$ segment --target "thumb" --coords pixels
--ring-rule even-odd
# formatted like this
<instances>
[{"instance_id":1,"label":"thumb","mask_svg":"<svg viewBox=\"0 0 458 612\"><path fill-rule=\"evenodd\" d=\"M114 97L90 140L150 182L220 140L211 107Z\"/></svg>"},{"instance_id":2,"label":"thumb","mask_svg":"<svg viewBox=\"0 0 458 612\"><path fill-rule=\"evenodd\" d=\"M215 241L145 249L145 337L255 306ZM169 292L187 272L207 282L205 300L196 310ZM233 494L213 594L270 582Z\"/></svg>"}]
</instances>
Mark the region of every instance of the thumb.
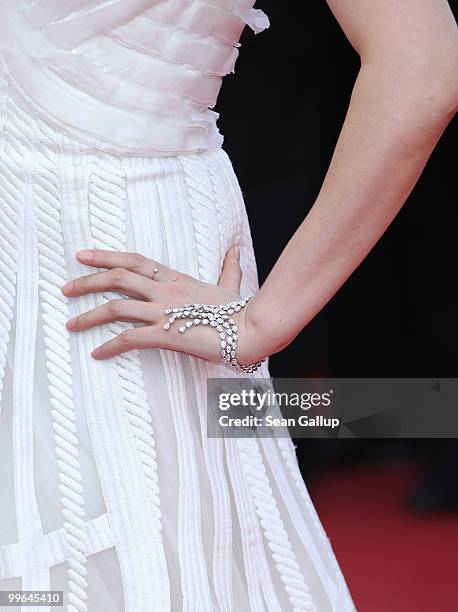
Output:
<instances>
[{"instance_id":1,"label":"thumb","mask_svg":"<svg viewBox=\"0 0 458 612\"><path fill-rule=\"evenodd\" d=\"M242 274L239 260L240 256L240 251L238 246L233 246L226 254L223 265L218 284L218 286L235 291L239 294Z\"/></svg>"}]
</instances>

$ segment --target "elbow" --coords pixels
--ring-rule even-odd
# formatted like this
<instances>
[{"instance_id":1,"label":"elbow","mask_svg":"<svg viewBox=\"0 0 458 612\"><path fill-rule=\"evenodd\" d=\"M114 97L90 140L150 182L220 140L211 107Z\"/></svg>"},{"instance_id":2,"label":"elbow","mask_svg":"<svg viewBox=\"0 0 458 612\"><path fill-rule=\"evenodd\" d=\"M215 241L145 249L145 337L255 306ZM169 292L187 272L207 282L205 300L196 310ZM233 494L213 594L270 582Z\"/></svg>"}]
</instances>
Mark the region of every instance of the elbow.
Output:
<instances>
[{"instance_id":1,"label":"elbow","mask_svg":"<svg viewBox=\"0 0 458 612\"><path fill-rule=\"evenodd\" d=\"M413 67L411 79L416 83L411 87L416 93L419 105L424 107L424 111L440 121L452 118L458 108L458 43L454 40L453 43L440 48L435 51L431 49L429 53L424 55L420 62Z\"/></svg>"},{"instance_id":2,"label":"elbow","mask_svg":"<svg viewBox=\"0 0 458 612\"><path fill-rule=\"evenodd\" d=\"M432 134L440 134L452 119L457 111L458 107L458 88L455 76L458 72L457 66L452 73L450 65L431 73L414 74L414 83L406 85L404 101L404 113L399 113L414 129L428 137Z\"/></svg>"},{"instance_id":3,"label":"elbow","mask_svg":"<svg viewBox=\"0 0 458 612\"><path fill-rule=\"evenodd\" d=\"M428 67L428 69L420 81L423 85L425 102L432 114L440 119L452 118L458 109L458 44L451 54L446 57L441 58L438 63Z\"/></svg>"},{"instance_id":4,"label":"elbow","mask_svg":"<svg viewBox=\"0 0 458 612\"><path fill-rule=\"evenodd\" d=\"M448 78L439 79L435 76L418 82L422 88L416 88L412 96L407 98L410 103L411 112L427 127L428 125L432 128L446 125L453 117L457 111L458 107L458 87L451 76Z\"/></svg>"}]
</instances>

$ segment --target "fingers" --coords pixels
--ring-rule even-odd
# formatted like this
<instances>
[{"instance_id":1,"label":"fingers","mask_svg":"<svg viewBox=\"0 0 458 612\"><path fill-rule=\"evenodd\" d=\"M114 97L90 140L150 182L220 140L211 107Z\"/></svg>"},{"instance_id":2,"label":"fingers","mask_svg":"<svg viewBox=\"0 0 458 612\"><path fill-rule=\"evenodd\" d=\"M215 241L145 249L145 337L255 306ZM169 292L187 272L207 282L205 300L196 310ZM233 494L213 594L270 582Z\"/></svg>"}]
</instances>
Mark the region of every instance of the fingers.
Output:
<instances>
[{"instance_id":1,"label":"fingers","mask_svg":"<svg viewBox=\"0 0 458 612\"><path fill-rule=\"evenodd\" d=\"M96 293L112 291L121 291L127 295L145 300L152 300L154 297L154 281L148 279L141 275L122 268L115 268L106 272L100 272L83 276L76 279L66 284L62 289L63 294L70 297L75 297L92 293Z\"/></svg>"},{"instance_id":2,"label":"fingers","mask_svg":"<svg viewBox=\"0 0 458 612\"><path fill-rule=\"evenodd\" d=\"M228 250L218 284L228 292L198 281L192 277L162 265L139 254L97 249L79 251L76 256L81 263L106 270L82 276L66 284L62 289L65 296L74 297L90 294L116 291L138 300L112 300L67 322L69 331L81 331L115 321L144 322L146 326L127 330L93 351L92 356L97 359L106 359L135 349L148 348L161 348L182 352L212 361L218 359L220 347L218 339L210 329L196 329L191 333L165 333L164 324L167 319L163 312L166 305L196 301L196 295L217 294L239 294L242 273L239 262L238 247Z\"/></svg>"},{"instance_id":3,"label":"fingers","mask_svg":"<svg viewBox=\"0 0 458 612\"><path fill-rule=\"evenodd\" d=\"M219 359L220 349L219 337L213 329L202 326L190 330L186 333L180 333L178 328L165 332L163 323L169 318L164 316L162 309L155 322L150 325L127 330L91 352L91 356L98 360L103 360L136 349L159 348L182 352L213 361Z\"/></svg>"},{"instance_id":4,"label":"fingers","mask_svg":"<svg viewBox=\"0 0 458 612\"><path fill-rule=\"evenodd\" d=\"M67 322L67 328L73 332L85 330L100 325L116 321L155 323L163 311L153 304L134 300L118 299L120 300L112 300L101 306L95 308L72 319Z\"/></svg>"},{"instance_id":5,"label":"fingers","mask_svg":"<svg viewBox=\"0 0 458 612\"><path fill-rule=\"evenodd\" d=\"M242 271L240 265L240 252L238 246L233 246L226 254L219 280L218 286L232 290L239 294L242 275Z\"/></svg>"},{"instance_id":6,"label":"fingers","mask_svg":"<svg viewBox=\"0 0 458 612\"><path fill-rule=\"evenodd\" d=\"M77 258L82 263L91 266L110 269L117 268L123 268L141 275L156 281L163 281L176 280L180 273L137 253L122 252L107 250L93 249L83 250L77 252Z\"/></svg>"},{"instance_id":7,"label":"fingers","mask_svg":"<svg viewBox=\"0 0 458 612\"><path fill-rule=\"evenodd\" d=\"M92 351L91 356L99 360L107 359L134 349L150 348L154 347L161 348L161 343L160 341L164 339L161 330L158 326L150 326L131 329L126 331Z\"/></svg>"}]
</instances>

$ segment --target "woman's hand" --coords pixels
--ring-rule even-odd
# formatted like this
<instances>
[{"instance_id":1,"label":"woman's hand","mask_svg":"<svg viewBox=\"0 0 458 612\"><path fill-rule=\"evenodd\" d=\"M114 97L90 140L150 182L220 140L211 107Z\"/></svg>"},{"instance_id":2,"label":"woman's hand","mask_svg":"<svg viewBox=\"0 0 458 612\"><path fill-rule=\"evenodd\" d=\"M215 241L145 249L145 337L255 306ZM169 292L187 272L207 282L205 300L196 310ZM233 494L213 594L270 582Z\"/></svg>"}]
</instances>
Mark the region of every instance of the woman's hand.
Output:
<instances>
[{"instance_id":1,"label":"woman's hand","mask_svg":"<svg viewBox=\"0 0 458 612\"><path fill-rule=\"evenodd\" d=\"M205 326L193 326L185 333L179 333L177 323L167 331L163 328L169 317L163 313L165 309L181 306L187 303L203 303L218 304L230 302L240 298L241 272L238 247L233 247L226 255L218 286L206 283L172 269L139 254L94 249L77 252L77 259L83 264L108 270L80 277L66 284L61 290L67 297L75 297L92 293L119 292L134 299L114 299L68 321L67 328L73 332L84 330L100 325L116 321L125 321L145 324L124 332L93 351L92 356L97 359L106 359L136 348L163 348L182 352L216 362L221 360L218 333L212 328ZM263 357L257 350L254 329L250 324L250 303L232 316L238 328L237 359L241 364L253 363Z\"/></svg>"}]
</instances>

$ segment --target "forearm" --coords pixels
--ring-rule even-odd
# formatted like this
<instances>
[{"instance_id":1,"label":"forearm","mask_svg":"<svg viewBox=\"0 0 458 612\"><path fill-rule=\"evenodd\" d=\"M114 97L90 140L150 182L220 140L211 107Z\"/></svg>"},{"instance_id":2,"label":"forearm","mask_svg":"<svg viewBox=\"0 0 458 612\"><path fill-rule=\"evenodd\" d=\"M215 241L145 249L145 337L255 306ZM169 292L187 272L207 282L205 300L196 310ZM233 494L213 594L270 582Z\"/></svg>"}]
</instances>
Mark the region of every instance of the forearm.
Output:
<instances>
[{"instance_id":1,"label":"forearm","mask_svg":"<svg viewBox=\"0 0 458 612\"><path fill-rule=\"evenodd\" d=\"M326 304L365 257L386 229L402 206L417 180L432 150L453 114L455 102L452 93L442 91L443 81L433 83L429 89L421 92L421 83L404 79L402 74L381 62L363 64L355 86L347 115L326 178L314 206L288 244L265 282L252 306L253 319L262 331L268 325L269 333L264 350L275 352L287 345Z\"/></svg>"}]
</instances>

